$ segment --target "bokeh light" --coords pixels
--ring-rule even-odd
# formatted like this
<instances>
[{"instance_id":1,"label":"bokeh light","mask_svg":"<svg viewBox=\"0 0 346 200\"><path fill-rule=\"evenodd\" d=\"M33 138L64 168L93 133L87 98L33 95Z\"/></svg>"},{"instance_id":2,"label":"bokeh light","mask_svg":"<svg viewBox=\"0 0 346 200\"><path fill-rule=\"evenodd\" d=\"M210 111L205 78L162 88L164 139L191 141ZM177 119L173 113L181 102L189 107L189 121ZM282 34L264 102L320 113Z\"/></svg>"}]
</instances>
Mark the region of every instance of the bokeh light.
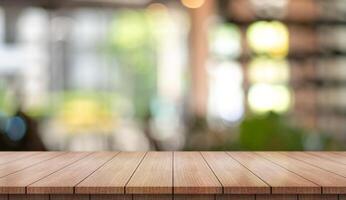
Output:
<instances>
[{"instance_id":1,"label":"bokeh light","mask_svg":"<svg viewBox=\"0 0 346 200\"><path fill-rule=\"evenodd\" d=\"M241 51L241 34L239 28L235 25L230 23L226 23L224 24L220 24L213 28L210 35L210 49L213 54L218 57L236 57L240 55Z\"/></svg>"},{"instance_id":2,"label":"bokeh light","mask_svg":"<svg viewBox=\"0 0 346 200\"><path fill-rule=\"evenodd\" d=\"M226 61L221 63L216 66L211 67L209 71L210 80L209 87L209 104L208 108L210 116L229 122L233 122L237 121L241 119L244 113L243 96L242 83L243 79L243 75L242 70L240 64L234 62Z\"/></svg>"},{"instance_id":3,"label":"bokeh light","mask_svg":"<svg viewBox=\"0 0 346 200\"><path fill-rule=\"evenodd\" d=\"M269 22L267 21L259 21L250 25L247 31L247 37L249 44L250 48L256 53L261 54L267 54L274 57L284 57L288 54L289 48L289 33L287 27L283 23L276 21Z\"/></svg>"},{"instance_id":4,"label":"bokeh light","mask_svg":"<svg viewBox=\"0 0 346 200\"><path fill-rule=\"evenodd\" d=\"M192 9L197 8L198 8L202 6L205 2L205 0L181 0L182 4L186 7L189 8L194 8Z\"/></svg>"},{"instance_id":5,"label":"bokeh light","mask_svg":"<svg viewBox=\"0 0 346 200\"><path fill-rule=\"evenodd\" d=\"M164 4L160 3L154 3L150 4L147 8L147 11L152 12L167 12L168 9Z\"/></svg>"},{"instance_id":6,"label":"bokeh light","mask_svg":"<svg viewBox=\"0 0 346 200\"><path fill-rule=\"evenodd\" d=\"M249 65L249 78L251 83L287 83L289 80L290 71L289 70L289 65L287 61L283 59L272 59L264 58L258 57L260 58L255 58Z\"/></svg>"},{"instance_id":7,"label":"bokeh light","mask_svg":"<svg viewBox=\"0 0 346 200\"><path fill-rule=\"evenodd\" d=\"M59 120L66 128L70 133L79 133L84 131L88 129L91 130L98 130L98 132L108 132L111 130L113 122L112 119L112 115L110 110L106 103L101 98L93 97L88 97L84 96L83 98L76 96L75 97L71 97L65 101L61 108L58 114Z\"/></svg>"},{"instance_id":8,"label":"bokeh light","mask_svg":"<svg viewBox=\"0 0 346 200\"><path fill-rule=\"evenodd\" d=\"M17 141L21 140L24 136L26 132L27 129L25 121L20 117L16 116L11 118L7 121L6 129L6 133L9 139L10 139L13 141Z\"/></svg>"},{"instance_id":9,"label":"bokeh light","mask_svg":"<svg viewBox=\"0 0 346 200\"><path fill-rule=\"evenodd\" d=\"M273 85L269 84L259 83L260 84L255 84L251 86L249 91L248 98L249 105L252 111L256 113L264 113L270 111L274 111L280 113L287 111L289 109L291 102L291 95L290 91L286 86L282 85Z\"/></svg>"}]
</instances>

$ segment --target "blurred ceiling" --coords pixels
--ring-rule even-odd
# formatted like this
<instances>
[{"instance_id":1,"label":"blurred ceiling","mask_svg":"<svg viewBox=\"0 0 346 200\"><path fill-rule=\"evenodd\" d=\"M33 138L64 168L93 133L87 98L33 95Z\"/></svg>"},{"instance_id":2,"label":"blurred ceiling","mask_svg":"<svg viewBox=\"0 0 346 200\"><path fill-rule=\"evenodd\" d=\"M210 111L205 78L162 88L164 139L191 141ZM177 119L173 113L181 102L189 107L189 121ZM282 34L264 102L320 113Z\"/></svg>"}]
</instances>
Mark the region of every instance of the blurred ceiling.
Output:
<instances>
[{"instance_id":1,"label":"blurred ceiling","mask_svg":"<svg viewBox=\"0 0 346 200\"><path fill-rule=\"evenodd\" d=\"M143 7L148 5L151 1L152 0L1 0L0 3L1 6L32 6L43 7L49 9L53 9L61 7L79 7L83 6L92 7Z\"/></svg>"}]
</instances>

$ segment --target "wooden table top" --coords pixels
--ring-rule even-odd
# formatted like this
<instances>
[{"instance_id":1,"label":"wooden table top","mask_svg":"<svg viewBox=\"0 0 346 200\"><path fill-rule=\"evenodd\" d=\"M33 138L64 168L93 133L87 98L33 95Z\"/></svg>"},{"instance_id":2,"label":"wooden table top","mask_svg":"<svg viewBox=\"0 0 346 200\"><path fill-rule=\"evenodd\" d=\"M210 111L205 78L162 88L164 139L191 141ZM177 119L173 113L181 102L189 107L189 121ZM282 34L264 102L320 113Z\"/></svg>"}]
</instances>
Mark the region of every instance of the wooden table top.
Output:
<instances>
[{"instance_id":1,"label":"wooden table top","mask_svg":"<svg viewBox=\"0 0 346 200\"><path fill-rule=\"evenodd\" d=\"M171 194L287 194L346 194L346 152L0 152L0 194Z\"/></svg>"}]
</instances>

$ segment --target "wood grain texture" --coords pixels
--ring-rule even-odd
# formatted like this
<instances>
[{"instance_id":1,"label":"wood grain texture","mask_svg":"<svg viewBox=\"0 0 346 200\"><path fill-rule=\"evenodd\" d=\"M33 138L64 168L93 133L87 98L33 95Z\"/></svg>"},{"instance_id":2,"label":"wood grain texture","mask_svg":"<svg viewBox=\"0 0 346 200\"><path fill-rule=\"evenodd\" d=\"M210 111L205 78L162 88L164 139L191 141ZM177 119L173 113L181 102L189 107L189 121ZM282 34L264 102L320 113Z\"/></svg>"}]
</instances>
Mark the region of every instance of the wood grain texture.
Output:
<instances>
[{"instance_id":1,"label":"wood grain texture","mask_svg":"<svg viewBox=\"0 0 346 200\"><path fill-rule=\"evenodd\" d=\"M246 152L228 152L229 155L238 161L247 168L267 183L272 187L272 194L312 194L316 193L321 194L321 187L305 179L300 176L281 167L254 153Z\"/></svg>"},{"instance_id":2,"label":"wood grain texture","mask_svg":"<svg viewBox=\"0 0 346 200\"><path fill-rule=\"evenodd\" d=\"M293 195L277 194L274 194L270 195L256 195L256 200L298 200L298 199L297 195Z\"/></svg>"},{"instance_id":3,"label":"wood grain texture","mask_svg":"<svg viewBox=\"0 0 346 200\"><path fill-rule=\"evenodd\" d=\"M174 200L215 200L215 195L199 195L195 194L197 195L174 195Z\"/></svg>"},{"instance_id":4,"label":"wood grain texture","mask_svg":"<svg viewBox=\"0 0 346 200\"><path fill-rule=\"evenodd\" d=\"M321 158L329 160L346 165L346 153L344 152L308 152L309 154L314 155L318 157L322 157Z\"/></svg>"},{"instance_id":5,"label":"wood grain texture","mask_svg":"<svg viewBox=\"0 0 346 200\"><path fill-rule=\"evenodd\" d=\"M0 178L0 193L21 194L25 194L26 190L26 186L27 186L53 173L74 162L85 157L91 153L72 152L70 153L63 154L48 160L44 161L38 164L25 169L7 176Z\"/></svg>"},{"instance_id":6,"label":"wood grain texture","mask_svg":"<svg viewBox=\"0 0 346 200\"><path fill-rule=\"evenodd\" d=\"M46 152L44 153L40 153L29 155L28 156L18 160L4 164L0 165L0 177L3 177L8 175L19 171L29 167L37 164L46 160L51 159L55 157L63 154L64 153L56 152Z\"/></svg>"},{"instance_id":7,"label":"wood grain texture","mask_svg":"<svg viewBox=\"0 0 346 200\"><path fill-rule=\"evenodd\" d=\"M97 194L95 195L90 195L90 200L132 200L132 195L126 195L110 194Z\"/></svg>"},{"instance_id":8,"label":"wood grain texture","mask_svg":"<svg viewBox=\"0 0 346 200\"><path fill-rule=\"evenodd\" d=\"M116 152L95 152L63 169L52 174L32 184L27 187L27 193L32 194L70 194L74 193L74 187L86 178L112 158L118 153Z\"/></svg>"},{"instance_id":9,"label":"wood grain texture","mask_svg":"<svg viewBox=\"0 0 346 200\"><path fill-rule=\"evenodd\" d=\"M202 152L203 156L222 184L223 188L225 194L261 194L270 193L270 187L246 168L233 159L228 155L224 152Z\"/></svg>"},{"instance_id":10,"label":"wood grain texture","mask_svg":"<svg viewBox=\"0 0 346 200\"><path fill-rule=\"evenodd\" d=\"M173 152L148 152L147 154L134 174L131 179L125 187L126 193L131 194L173 194Z\"/></svg>"},{"instance_id":11,"label":"wood grain texture","mask_svg":"<svg viewBox=\"0 0 346 200\"><path fill-rule=\"evenodd\" d=\"M340 175L344 177L346 177L346 165L339 163L317 156L313 155L309 153L301 152L283 152L283 154L304 162L315 166L320 168L334 173Z\"/></svg>"},{"instance_id":12,"label":"wood grain texture","mask_svg":"<svg viewBox=\"0 0 346 200\"><path fill-rule=\"evenodd\" d=\"M41 153L39 152L0 152L0 164L3 164L15 161L16 160L22 159L33 155L36 154Z\"/></svg>"},{"instance_id":13,"label":"wood grain texture","mask_svg":"<svg viewBox=\"0 0 346 200\"><path fill-rule=\"evenodd\" d=\"M52 194L54 195L50 195L50 200L89 200L89 195L75 194Z\"/></svg>"},{"instance_id":14,"label":"wood grain texture","mask_svg":"<svg viewBox=\"0 0 346 200\"><path fill-rule=\"evenodd\" d=\"M299 195L299 200L338 200L338 195Z\"/></svg>"},{"instance_id":15,"label":"wood grain texture","mask_svg":"<svg viewBox=\"0 0 346 200\"><path fill-rule=\"evenodd\" d=\"M328 194L335 194L335 193L339 194L346 193L346 178L333 173L329 172L317 167L295 159L283 154L276 152L256 152L260 155L283 167L288 170L297 174L321 186L322 188L322 192Z\"/></svg>"},{"instance_id":16,"label":"wood grain texture","mask_svg":"<svg viewBox=\"0 0 346 200\"><path fill-rule=\"evenodd\" d=\"M125 186L127 182L128 182L144 156L146 152L121 152L113 158L113 159L103 166L90 176L80 183L75 187L75 192L81 194L125 194Z\"/></svg>"},{"instance_id":17,"label":"wood grain texture","mask_svg":"<svg viewBox=\"0 0 346 200\"><path fill-rule=\"evenodd\" d=\"M176 199L211 199L215 200L238 199L253 199L255 194L257 199L318 199L333 200L339 195L339 199L345 199L346 191L346 164L343 163L346 157L346 152L119 152L18 152L0 152L0 192L0 199L47 199L48 195L53 199L107 199L126 200L155 199L159 200Z\"/></svg>"},{"instance_id":18,"label":"wood grain texture","mask_svg":"<svg viewBox=\"0 0 346 200\"><path fill-rule=\"evenodd\" d=\"M229 194L225 194L223 195L216 195L216 200L255 200L255 195L239 195Z\"/></svg>"},{"instance_id":19,"label":"wood grain texture","mask_svg":"<svg viewBox=\"0 0 346 200\"><path fill-rule=\"evenodd\" d=\"M220 183L207 164L202 156L199 152L174 152L174 194L213 194L222 193L222 187Z\"/></svg>"},{"instance_id":20,"label":"wood grain texture","mask_svg":"<svg viewBox=\"0 0 346 200\"><path fill-rule=\"evenodd\" d=\"M9 196L9 200L49 200L49 195L34 195L18 194L10 194Z\"/></svg>"},{"instance_id":21,"label":"wood grain texture","mask_svg":"<svg viewBox=\"0 0 346 200\"><path fill-rule=\"evenodd\" d=\"M135 195L137 194L133 195L133 200L173 200L173 195L164 195L160 194L152 195L137 195L139 194Z\"/></svg>"}]
</instances>

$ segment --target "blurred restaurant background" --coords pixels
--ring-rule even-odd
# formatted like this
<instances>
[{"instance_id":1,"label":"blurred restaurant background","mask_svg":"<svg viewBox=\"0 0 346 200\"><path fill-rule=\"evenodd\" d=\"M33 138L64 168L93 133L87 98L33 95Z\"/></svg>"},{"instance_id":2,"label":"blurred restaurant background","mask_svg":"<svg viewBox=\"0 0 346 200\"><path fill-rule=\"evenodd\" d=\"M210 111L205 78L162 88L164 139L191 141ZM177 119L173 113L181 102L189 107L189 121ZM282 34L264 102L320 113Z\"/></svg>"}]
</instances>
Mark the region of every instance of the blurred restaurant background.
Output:
<instances>
[{"instance_id":1,"label":"blurred restaurant background","mask_svg":"<svg viewBox=\"0 0 346 200\"><path fill-rule=\"evenodd\" d=\"M0 150L65 150L76 151L109 150L133 151L150 150L346 150L346 0L92 0L0 0Z\"/></svg>"}]
</instances>

